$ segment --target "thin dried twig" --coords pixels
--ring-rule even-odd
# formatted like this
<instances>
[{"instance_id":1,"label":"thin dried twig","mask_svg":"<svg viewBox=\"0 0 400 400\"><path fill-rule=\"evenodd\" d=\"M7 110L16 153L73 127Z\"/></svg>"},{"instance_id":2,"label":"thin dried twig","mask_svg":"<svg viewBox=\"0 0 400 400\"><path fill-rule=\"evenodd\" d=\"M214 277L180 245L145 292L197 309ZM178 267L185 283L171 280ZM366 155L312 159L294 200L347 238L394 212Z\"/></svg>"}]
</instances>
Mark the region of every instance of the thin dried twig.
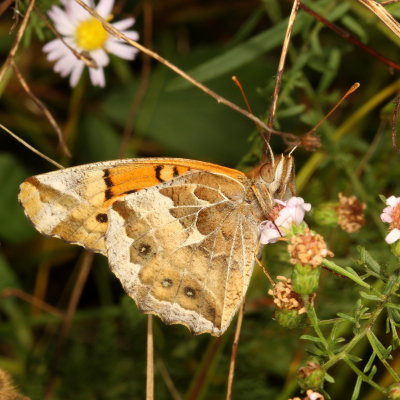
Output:
<instances>
[{"instance_id":1,"label":"thin dried twig","mask_svg":"<svg viewBox=\"0 0 400 400\"><path fill-rule=\"evenodd\" d=\"M71 154L66 144L61 130L54 118L48 109L34 94L25 80L17 66L12 59L11 64L13 69L19 82L27 94L43 113L46 117L56 132L57 136L58 136L59 144L63 150L64 153L69 157L71 157Z\"/></svg>"},{"instance_id":2,"label":"thin dried twig","mask_svg":"<svg viewBox=\"0 0 400 400\"><path fill-rule=\"evenodd\" d=\"M9 33L12 33L17 25L18 25L19 21L20 12L19 9L19 1L21 0L15 0L15 4L14 9L13 16L12 18L14 21L9 31Z\"/></svg>"},{"instance_id":3,"label":"thin dried twig","mask_svg":"<svg viewBox=\"0 0 400 400\"><path fill-rule=\"evenodd\" d=\"M94 254L85 251L83 257L81 268L69 302L62 326L57 346L55 357L50 371L51 371L45 395L44 400L50 400L52 396L55 386L58 369L59 364L66 340L70 329L72 318L75 312L85 284L90 271L94 256Z\"/></svg>"},{"instance_id":4,"label":"thin dried twig","mask_svg":"<svg viewBox=\"0 0 400 400\"><path fill-rule=\"evenodd\" d=\"M269 127L262 121L254 115L245 110L221 96L207 87L161 56L157 53L149 49L137 42L131 39L118 30L102 17L93 9L87 5L81 0L74 0L79 4L94 17L101 22L105 30L112 35L121 40L121 39L159 62L179 75L210 96L214 98L217 102L225 105L260 125L264 129L272 134L285 135L288 133L275 130Z\"/></svg>"},{"instance_id":5,"label":"thin dried twig","mask_svg":"<svg viewBox=\"0 0 400 400\"><path fill-rule=\"evenodd\" d=\"M42 309L42 310L59 317L63 318L64 314L58 309L40 299L29 294L19 289L8 288L1 291L1 298L16 297L21 299L28 303L32 304L35 307Z\"/></svg>"},{"instance_id":6,"label":"thin dried twig","mask_svg":"<svg viewBox=\"0 0 400 400\"><path fill-rule=\"evenodd\" d=\"M302 3L300 3L300 8L328 27L330 29L346 40L354 44L367 53L371 55L383 63L396 70L400 70L400 65L389 59L384 56L361 42L353 36L347 31L334 24Z\"/></svg>"},{"instance_id":7,"label":"thin dried twig","mask_svg":"<svg viewBox=\"0 0 400 400\"><path fill-rule=\"evenodd\" d=\"M396 130L398 119L398 115L400 107L400 95L398 96L397 96L393 102L394 102L395 106L393 114L392 125L392 145L396 152L400 153L400 150L396 142L396 137L397 135Z\"/></svg>"},{"instance_id":8,"label":"thin dried twig","mask_svg":"<svg viewBox=\"0 0 400 400\"><path fill-rule=\"evenodd\" d=\"M0 71L0 81L1 83L11 63L14 59L27 26L32 12L35 4L35 0L30 0L26 12L13 44L7 58Z\"/></svg>"},{"instance_id":9,"label":"thin dried twig","mask_svg":"<svg viewBox=\"0 0 400 400\"><path fill-rule=\"evenodd\" d=\"M146 400L154 400L154 351L153 334L152 315L150 314L148 315L147 334L147 353L146 376Z\"/></svg>"},{"instance_id":10,"label":"thin dried twig","mask_svg":"<svg viewBox=\"0 0 400 400\"><path fill-rule=\"evenodd\" d=\"M396 36L400 37L400 25L398 21L379 3L374 0L358 0L359 2L371 11L390 29Z\"/></svg>"},{"instance_id":11,"label":"thin dried twig","mask_svg":"<svg viewBox=\"0 0 400 400\"><path fill-rule=\"evenodd\" d=\"M162 378L163 379L166 386L173 400L182 400L182 397L178 391L164 363L161 358L157 357L156 360L156 366L158 371L159 371Z\"/></svg>"},{"instance_id":12,"label":"thin dried twig","mask_svg":"<svg viewBox=\"0 0 400 400\"><path fill-rule=\"evenodd\" d=\"M245 301L243 300L239 310L234 339L232 346L232 351L231 355L229 371L227 387L227 394L226 399L231 400L232 392L232 387L234 375L236 358L239 341L239 339L243 318L245 305Z\"/></svg>"},{"instance_id":13,"label":"thin dried twig","mask_svg":"<svg viewBox=\"0 0 400 400\"><path fill-rule=\"evenodd\" d=\"M4 125L0 124L0 128L2 129L30 150L41 157L57 167L57 168L61 169L65 168L63 166L44 154L39 151L22 139L15 134L7 128Z\"/></svg>"},{"instance_id":14,"label":"thin dried twig","mask_svg":"<svg viewBox=\"0 0 400 400\"><path fill-rule=\"evenodd\" d=\"M4 0L0 5L0 16L9 8L14 1L15 0Z\"/></svg>"},{"instance_id":15,"label":"thin dried twig","mask_svg":"<svg viewBox=\"0 0 400 400\"><path fill-rule=\"evenodd\" d=\"M223 345L224 341L224 336L219 337L215 338L211 341L210 345L205 353L201 362L201 366L196 374L196 378L195 382L191 385L190 390L185 396L185 399L192 400L199 399L210 369L210 366L216 355L220 350Z\"/></svg>"},{"instance_id":16,"label":"thin dried twig","mask_svg":"<svg viewBox=\"0 0 400 400\"><path fill-rule=\"evenodd\" d=\"M280 59L276 76L275 84L270 110L269 117L267 125L271 128L273 127L280 86L284 69L287 54L294 23L296 17L300 2L300 0L294 0L284 40L282 47ZM264 154L266 154L267 150L266 146L264 144ZM269 140L269 136L268 134L267 140Z\"/></svg>"},{"instance_id":17,"label":"thin dried twig","mask_svg":"<svg viewBox=\"0 0 400 400\"><path fill-rule=\"evenodd\" d=\"M146 54L142 53L142 67L139 87L132 102L122 136L120 151L120 156L123 156L126 152L132 133L133 125L139 109L139 107L146 93L149 82L151 70L151 58ZM152 15L152 3L148 0L143 0L143 9L144 31L143 40L146 47L151 49L152 45L152 28L153 24Z\"/></svg>"}]
</instances>

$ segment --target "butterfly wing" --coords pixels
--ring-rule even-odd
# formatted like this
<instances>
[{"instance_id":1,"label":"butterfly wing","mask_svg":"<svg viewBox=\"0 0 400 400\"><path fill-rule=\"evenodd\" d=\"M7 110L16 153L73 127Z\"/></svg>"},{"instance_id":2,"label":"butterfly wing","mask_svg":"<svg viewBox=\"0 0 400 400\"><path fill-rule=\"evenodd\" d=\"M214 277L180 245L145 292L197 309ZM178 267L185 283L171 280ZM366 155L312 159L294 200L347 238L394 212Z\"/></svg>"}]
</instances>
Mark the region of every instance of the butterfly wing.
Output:
<instances>
[{"instance_id":1,"label":"butterfly wing","mask_svg":"<svg viewBox=\"0 0 400 400\"><path fill-rule=\"evenodd\" d=\"M186 325L195 334L206 332L219 336L227 329L247 290L254 263L253 254L259 238L258 222L262 214L246 177L237 178L215 172L197 172L191 171L176 179L127 196L113 203L109 212L109 226L106 236L106 244L110 267L121 281L125 290L136 302L140 310L160 316L166 324L180 323Z\"/></svg>"},{"instance_id":2,"label":"butterfly wing","mask_svg":"<svg viewBox=\"0 0 400 400\"><path fill-rule=\"evenodd\" d=\"M241 172L213 164L194 160L163 158L149 158L147 159L127 159L95 163L74 167L32 177L24 181L20 187L19 200L27 216L39 232L46 235L60 238L68 242L81 245L92 251L106 254L104 238L108 225L108 210L115 200L124 198L127 194L171 180L192 170L208 170L234 176L244 176Z\"/></svg>"}]
</instances>

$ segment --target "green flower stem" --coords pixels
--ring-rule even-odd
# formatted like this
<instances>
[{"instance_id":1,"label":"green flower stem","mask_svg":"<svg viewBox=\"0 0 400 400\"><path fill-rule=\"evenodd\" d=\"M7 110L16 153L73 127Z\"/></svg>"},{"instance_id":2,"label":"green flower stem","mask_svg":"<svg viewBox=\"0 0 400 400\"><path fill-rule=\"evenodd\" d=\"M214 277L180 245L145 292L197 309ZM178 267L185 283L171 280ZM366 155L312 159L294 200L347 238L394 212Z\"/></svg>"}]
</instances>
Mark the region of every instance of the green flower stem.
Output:
<instances>
[{"instance_id":1,"label":"green flower stem","mask_svg":"<svg viewBox=\"0 0 400 400\"><path fill-rule=\"evenodd\" d=\"M360 278L352 273L341 267L333 262L326 259L324 259L322 263L327 267L332 270L338 273L347 277L352 280L356 283L365 288L370 289L371 289L371 286Z\"/></svg>"},{"instance_id":2,"label":"green flower stem","mask_svg":"<svg viewBox=\"0 0 400 400\"><path fill-rule=\"evenodd\" d=\"M382 363L392 376L395 380L396 382L400 382L400 378L399 376L389 364L384 357L380 351L373 338L372 337L371 330L370 332L369 328L366 334L370 344L372 348Z\"/></svg>"},{"instance_id":3,"label":"green flower stem","mask_svg":"<svg viewBox=\"0 0 400 400\"><path fill-rule=\"evenodd\" d=\"M325 370L327 370L339 361L344 359L347 358L347 355L358 342L365 336L365 332L363 331L353 337L351 341L344 347L342 351L336 354L327 361L323 366Z\"/></svg>"},{"instance_id":4,"label":"green flower stem","mask_svg":"<svg viewBox=\"0 0 400 400\"><path fill-rule=\"evenodd\" d=\"M314 329L321 341L321 342L325 348L329 356L329 357L333 357L334 355L330 349L328 343L319 327L319 323L317 315L316 315L314 307L309 303L308 303L306 309L307 307L307 313L310 320Z\"/></svg>"},{"instance_id":5,"label":"green flower stem","mask_svg":"<svg viewBox=\"0 0 400 400\"><path fill-rule=\"evenodd\" d=\"M362 378L363 381L369 384L373 387L380 392L385 394L386 393L385 389L384 389L377 384L358 368L356 366L353 362L346 357L342 358L346 363L358 376Z\"/></svg>"}]
</instances>

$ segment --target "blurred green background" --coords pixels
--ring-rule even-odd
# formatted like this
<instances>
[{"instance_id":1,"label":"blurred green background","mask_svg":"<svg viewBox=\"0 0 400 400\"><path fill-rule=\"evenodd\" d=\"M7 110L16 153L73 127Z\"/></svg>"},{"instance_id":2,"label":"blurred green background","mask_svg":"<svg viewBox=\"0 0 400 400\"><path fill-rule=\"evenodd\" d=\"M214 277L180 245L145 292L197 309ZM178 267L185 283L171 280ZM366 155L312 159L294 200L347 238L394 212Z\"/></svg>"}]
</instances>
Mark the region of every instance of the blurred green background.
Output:
<instances>
[{"instance_id":1,"label":"blurred green background","mask_svg":"<svg viewBox=\"0 0 400 400\"><path fill-rule=\"evenodd\" d=\"M62 155L54 130L37 106L26 94L11 69L0 84L0 122L41 151L66 166L125 157L163 156L192 158L240 168L256 164L261 157L262 143L253 122L217 102L153 60L146 73L141 54L131 63L112 57L106 72L107 86L103 89L92 87L86 72L75 90L70 88L67 80L56 75L41 49L52 34L35 12L17 54L16 63L33 92L50 110L63 130L72 158ZM377 195L398 194L400 177L399 156L393 149L391 142L392 101L400 89L398 71L339 36L300 9L296 20L279 97L275 128L300 135L313 127L355 81L362 85L318 130L323 146L317 155L300 148L295 151L300 194L314 206L326 201L335 201L339 192L356 195L367 204L366 226L357 234L349 235L338 229L319 228L310 220L311 227L324 235L339 264L354 266L358 245L364 245L380 262L395 263L384 242L385 229L378 218L383 205ZM62 350L58 352L62 319L18 297L3 298L0 303L0 366L10 372L23 393L35 400L43 399L51 381L55 384L53 399L145 399L146 333L146 316L139 313L133 301L124 294L118 281L109 271L106 258L96 255ZM116 1L114 13L117 19L133 15L143 44L143 31L151 32L153 49L224 97L243 107L241 94L230 78L234 74L240 79L255 115L267 118L291 2L276 0L239 1L160 0L156 1ZM53 170L52 166L3 132L0 137L0 289L15 288L40 299L65 313L84 257L82 248L41 236L27 221L17 201L18 186L26 177ZM299 338L304 329L290 331L279 326L273 319L273 304L267 293L269 285L259 268L255 268L249 292L238 352L232 399L286 399L298 393L294 372L307 353L307 347ZM154 326L156 368L155 391L157 399L224 399L235 323L220 340L203 334L194 338L183 326L165 326L155 317ZM369 11L355 1L307 0L305 4L349 32L361 42L395 62L399 62L399 40ZM337 312L351 311L358 292L350 282L324 271L316 301L319 318L334 318ZM349 368L340 364L329 372L337 382L325 386L333 399L350 399L355 377ZM290 275L290 266L284 243L278 243L265 250L265 262L272 275ZM10 32L13 14L11 3L0 18L0 55L5 61L17 31ZM130 117L135 116L127 145L121 150L123 133ZM381 395L368 386L363 386L361 399L379 399ZM270 144L277 154L287 149L281 138L273 136ZM54 2L40 1L36 5L44 14ZM383 369L376 379L383 385L390 383ZM400 4L386 7L395 17L400 15ZM358 356L368 359L367 348L360 346ZM146 6L152 21L151 26L142 14ZM20 3L21 13L26 10L26 1ZM341 334L351 338L351 328ZM379 325L384 338L385 325ZM51 376L56 363L55 381ZM178 394L171 389L170 378Z\"/></svg>"}]
</instances>

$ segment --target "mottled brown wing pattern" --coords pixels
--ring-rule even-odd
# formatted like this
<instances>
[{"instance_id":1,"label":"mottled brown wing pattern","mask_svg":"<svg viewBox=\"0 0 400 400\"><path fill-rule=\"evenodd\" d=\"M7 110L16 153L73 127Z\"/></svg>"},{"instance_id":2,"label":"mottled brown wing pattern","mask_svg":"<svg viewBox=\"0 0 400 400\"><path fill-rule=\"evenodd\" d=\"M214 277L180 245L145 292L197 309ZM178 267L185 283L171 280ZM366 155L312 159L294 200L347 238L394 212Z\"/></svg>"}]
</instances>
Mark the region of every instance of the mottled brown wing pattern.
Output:
<instances>
[{"instance_id":1,"label":"mottled brown wing pattern","mask_svg":"<svg viewBox=\"0 0 400 400\"><path fill-rule=\"evenodd\" d=\"M245 177L239 180L222 174L203 172L188 172L187 174L172 181L129 195L113 204L109 213L110 221L106 239L110 266L121 281L126 291L135 301L142 311L159 315L164 322L185 324L195 335L206 331L218 337L226 330L247 290L254 263L253 255L259 236L258 223L264 218L250 187L250 181Z\"/></svg>"},{"instance_id":2,"label":"mottled brown wing pattern","mask_svg":"<svg viewBox=\"0 0 400 400\"><path fill-rule=\"evenodd\" d=\"M108 210L113 202L133 192L165 182L185 174L190 170L215 170L220 172L237 176L244 176L241 172L217 165L194 160L161 158L151 158L147 159L130 159L102 162L84 165L35 176L27 179L20 185L19 200L27 216L38 230L43 234L60 238L68 242L81 245L92 251L106 254L104 238L108 225Z\"/></svg>"}]
</instances>

